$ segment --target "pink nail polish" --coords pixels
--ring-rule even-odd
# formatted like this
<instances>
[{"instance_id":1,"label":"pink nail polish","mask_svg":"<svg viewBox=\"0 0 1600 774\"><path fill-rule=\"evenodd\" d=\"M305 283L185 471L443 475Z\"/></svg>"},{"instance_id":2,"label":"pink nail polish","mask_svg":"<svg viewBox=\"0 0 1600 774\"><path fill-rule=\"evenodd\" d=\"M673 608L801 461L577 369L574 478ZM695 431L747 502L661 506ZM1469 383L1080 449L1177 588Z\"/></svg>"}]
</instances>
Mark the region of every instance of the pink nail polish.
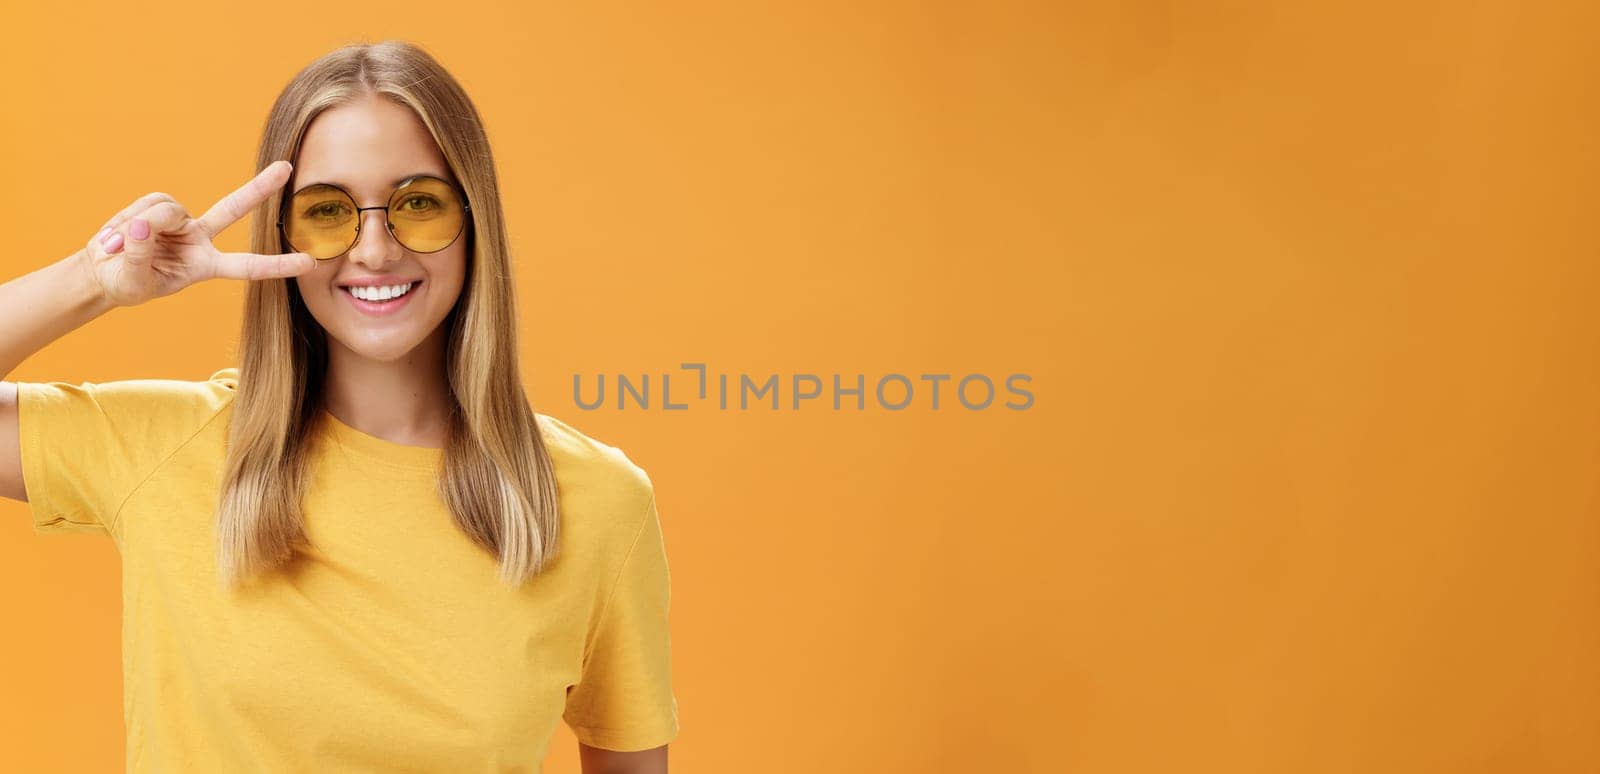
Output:
<instances>
[{"instance_id":1,"label":"pink nail polish","mask_svg":"<svg viewBox=\"0 0 1600 774\"><path fill-rule=\"evenodd\" d=\"M149 237L150 233L150 227L147 220L136 218L131 221L129 229L129 236L135 240L143 240Z\"/></svg>"},{"instance_id":2,"label":"pink nail polish","mask_svg":"<svg viewBox=\"0 0 1600 774\"><path fill-rule=\"evenodd\" d=\"M99 240L102 245L110 245L112 238L117 233L108 229L102 232Z\"/></svg>"},{"instance_id":3,"label":"pink nail polish","mask_svg":"<svg viewBox=\"0 0 1600 774\"><path fill-rule=\"evenodd\" d=\"M107 227L100 230L94 237L94 241L103 241L108 234L113 230L109 227Z\"/></svg>"},{"instance_id":4,"label":"pink nail polish","mask_svg":"<svg viewBox=\"0 0 1600 774\"><path fill-rule=\"evenodd\" d=\"M104 242L105 251L109 254L114 254L120 251L124 245L124 240L121 232L115 232Z\"/></svg>"}]
</instances>

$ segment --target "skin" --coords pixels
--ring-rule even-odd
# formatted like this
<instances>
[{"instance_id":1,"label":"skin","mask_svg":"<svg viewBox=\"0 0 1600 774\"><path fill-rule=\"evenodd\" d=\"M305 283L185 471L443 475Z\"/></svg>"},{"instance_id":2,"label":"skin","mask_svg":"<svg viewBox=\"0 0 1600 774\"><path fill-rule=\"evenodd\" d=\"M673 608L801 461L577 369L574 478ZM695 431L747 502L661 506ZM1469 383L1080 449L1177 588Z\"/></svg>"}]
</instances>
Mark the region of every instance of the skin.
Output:
<instances>
[{"instance_id":1,"label":"skin","mask_svg":"<svg viewBox=\"0 0 1600 774\"><path fill-rule=\"evenodd\" d=\"M365 211L357 243L343 256L325 261L294 279L311 313L329 334L329 361L325 394L329 411L353 428L397 443L438 448L444 446L449 395L445 374L445 318L456 303L464 283L468 258L466 234L445 250L427 254L413 253L393 239L385 229L383 210ZM421 172L452 181L448 164L423 123L410 109L374 94L323 113L308 127L288 190L293 191L314 183L336 183L351 193L361 208L387 204L395 181ZM396 314L375 318L358 311L338 283L359 277L385 274L422 279L409 303ZM667 774L667 746L632 752L610 751L578 743L583 774Z\"/></svg>"},{"instance_id":2,"label":"skin","mask_svg":"<svg viewBox=\"0 0 1600 774\"><path fill-rule=\"evenodd\" d=\"M0 287L0 374L8 373L35 350L114 308L139 305L211 278L247 279L292 278L313 315L329 334L330 355L326 397L329 410L343 422L374 436L409 445L441 447L444 441L448 393L444 376L442 322L461 294L467 262L466 235L440 253L416 254L397 244L385 230L382 210L365 212L359 241L343 256L319 263L302 253L266 255L217 251L212 237L249 214L269 196L317 182L340 183L362 207L386 204L395 180L422 172L451 180L443 155L414 112L383 98L371 97L321 113L308 129L297 164L274 162L197 218L165 192L146 193L111 218L81 251ZM380 319L359 313L336 285L339 281L381 273L423 280L414 297L399 313ZM21 468L16 384L0 380L0 496L27 502ZM610 751L578 743L583 774L667 774L667 746L636 752Z\"/></svg>"},{"instance_id":3,"label":"skin","mask_svg":"<svg viewBox=\"0 0 1600 774\"><path fill-rule=\"evenodd\" d=\"M668 745L647 750L630 752L619 752L590 747L579 743L581 774L668 774Z\"/></svg>"},{"instance_id":4,"label":"skin","mask_svg":"<svg viewBox=\"0 0 1600 774\"><path fill-rule=\"evenodd\" d=\"M345 255L324 261L294 279L310 312L328 333L329 355L325 393L327 409L345 423L368 434L400 444L438 448L444 446L450 397L445 374L446 327L441 325L459 297L464 282L468 257L466 233L441 252L420 254L403 247L386 231L384 210L363 211L359 238ZM322 112L308 127L288 190L293 191L315 183L334 183L351 192L360 208L387 204L395 181L422 172L453 181L447 162L422 121L410 109L377 95L368 95L358 101ZM394 314L376 318L359 310L338 283L387 274L421 280L406 305Z\"/></svg>"}]
</instances>

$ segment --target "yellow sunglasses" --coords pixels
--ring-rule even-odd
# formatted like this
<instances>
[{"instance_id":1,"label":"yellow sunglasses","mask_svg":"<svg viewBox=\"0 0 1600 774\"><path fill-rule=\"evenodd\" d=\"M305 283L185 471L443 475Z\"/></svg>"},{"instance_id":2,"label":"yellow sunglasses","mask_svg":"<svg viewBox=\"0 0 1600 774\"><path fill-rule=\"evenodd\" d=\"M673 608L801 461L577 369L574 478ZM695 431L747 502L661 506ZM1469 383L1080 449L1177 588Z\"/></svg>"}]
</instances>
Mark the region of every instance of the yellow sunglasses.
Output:
<instances>
[{"instance_id":1,"label":"yellow sunglasses","mask_svg":"<svg viewBox=\"0 0 1600 774\"><path fill-rule=\"evenodd\" d=\"M400 182L384 206L359 207L350 192L335 184L319 183L307 186L286 197L280 211L278 225L283 241L294 251L310 254L319 261L333 259L347 252L359 239L362 212L375 209L386 210L386 228L393 238L406 249L423 254L438 252L452 245L465 230L470 206L460 188L451 182L429 175L415 175Z\"/></svg>"}]
</instances>

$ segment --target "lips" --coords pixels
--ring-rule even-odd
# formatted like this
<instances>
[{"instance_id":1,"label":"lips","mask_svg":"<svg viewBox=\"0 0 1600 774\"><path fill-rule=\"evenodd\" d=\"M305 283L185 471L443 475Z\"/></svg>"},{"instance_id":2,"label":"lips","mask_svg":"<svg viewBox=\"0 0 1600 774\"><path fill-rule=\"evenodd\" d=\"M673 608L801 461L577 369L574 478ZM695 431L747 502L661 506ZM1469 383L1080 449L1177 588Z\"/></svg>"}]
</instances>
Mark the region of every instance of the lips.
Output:
<instances>
[{"instance_id":1,"label":"lips","mask_svg":"<svg viewBox=\"0 0 1600 774\"><path fill-rule=\"evenodd\" d=\"M393 285L361 286L345 286L341 288L351 295L372 302L382 302L405 295L415 290L419 283L413 282Z\"/></svg>"},{"instance_id":2,"label":"lips","mask_svg":"<svg viewBox=\"0 0 1600 774\"><path fill-rule=\"evenodd\" d=\"M408 304L411 299L422 289L423 282L419 280L411 282L411 288L401 295L384 300L367 300L356 297L353 293L350 286L340 286L340 291L358 311L371 316L380 316L394 313ZM402 282L394 284L407 284Z\"/></svg>"}]
</instances>

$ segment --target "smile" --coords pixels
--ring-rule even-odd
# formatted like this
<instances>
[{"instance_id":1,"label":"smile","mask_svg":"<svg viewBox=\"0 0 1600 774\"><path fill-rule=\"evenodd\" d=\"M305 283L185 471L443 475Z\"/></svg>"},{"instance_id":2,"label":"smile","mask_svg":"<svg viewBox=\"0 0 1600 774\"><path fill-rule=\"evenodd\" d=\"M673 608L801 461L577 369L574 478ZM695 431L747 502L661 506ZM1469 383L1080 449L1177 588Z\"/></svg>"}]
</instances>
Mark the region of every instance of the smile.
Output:
<instances>
[{"instance_id":1,"label":"smile","mask_svg":"<svg viewBox=\"0 0 1600 774\"><path fill-rule=\"evenodd\" d=\"M403 307L412 296L415 289L421 284L421 280L401 285L381 286L344 286L339 288L357 310L370 315L381 315L393 313Z\"/></svg>"}]
</instances>

